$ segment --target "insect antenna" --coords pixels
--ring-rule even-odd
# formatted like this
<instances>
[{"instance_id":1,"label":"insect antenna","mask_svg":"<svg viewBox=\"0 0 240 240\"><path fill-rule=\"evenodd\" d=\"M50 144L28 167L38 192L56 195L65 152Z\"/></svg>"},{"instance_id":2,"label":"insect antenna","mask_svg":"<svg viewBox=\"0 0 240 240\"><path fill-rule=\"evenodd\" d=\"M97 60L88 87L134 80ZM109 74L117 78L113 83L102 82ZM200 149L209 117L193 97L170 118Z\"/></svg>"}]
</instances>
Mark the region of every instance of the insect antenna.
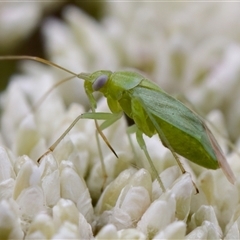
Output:
<instances>
[{"instance_id":1,"label":"insect antenna","mask_svg":"<svg viewBox=\"0 0 240 240\"><path fill-rule=\"evenodd\" d=\"M71 74L72 75L76 76L77 77L80 75L78 74L77 74L63 67L52 62L39 57L33 56L26 56L28 55L18 56L11 55L7 56L0 56L0 60L30 60L42 63L46 65L48 65L62 70Z\"/></svg>"},{"instance_id":2,"label":"insect antenna","mask_svg":"<svg viewBox=\"0 0 240 240\"><path fill-rule=\"evenodd\" d=\"M35 112L40 106L51 92L57 87L64 83L69 81L73 79L74 77L75 79L75 76L72 76L68 77L58 82L51 86L51 88L47 90L44 94L45 95L42 95L40 99L38 99L36 103L35 102L31 109L31 111Z\"/></svg>"}]
</instances>

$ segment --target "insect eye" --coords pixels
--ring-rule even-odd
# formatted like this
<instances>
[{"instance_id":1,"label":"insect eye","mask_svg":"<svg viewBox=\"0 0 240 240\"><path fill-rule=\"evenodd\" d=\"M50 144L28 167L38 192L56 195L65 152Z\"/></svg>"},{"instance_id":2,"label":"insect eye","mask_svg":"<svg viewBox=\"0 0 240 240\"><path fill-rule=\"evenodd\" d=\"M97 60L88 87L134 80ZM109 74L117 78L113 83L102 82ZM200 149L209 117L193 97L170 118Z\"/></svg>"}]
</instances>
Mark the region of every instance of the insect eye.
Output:
<instances>
[{"instance_id":1,"label":"insect eye","mask_svg":"<svg viewBox=\"0 0 240 240\"><path fill-rule=\"evenodd\" d=\"M108 79L108 76L106 75L102 75L98 77L94 82L92 86L93 90L96 91L97 91L104 86Z\"/></svg>"}]
</instances>

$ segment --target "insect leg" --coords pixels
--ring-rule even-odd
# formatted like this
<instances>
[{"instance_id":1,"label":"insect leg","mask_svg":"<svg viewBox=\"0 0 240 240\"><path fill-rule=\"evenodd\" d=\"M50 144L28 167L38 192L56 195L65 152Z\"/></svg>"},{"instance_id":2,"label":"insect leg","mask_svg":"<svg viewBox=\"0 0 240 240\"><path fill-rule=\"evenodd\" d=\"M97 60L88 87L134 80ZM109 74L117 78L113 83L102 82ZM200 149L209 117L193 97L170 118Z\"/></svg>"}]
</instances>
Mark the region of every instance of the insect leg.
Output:
<instances>
[{"instance_id":1,"label":"insect leg","mask_svg":"<svg viewBox=\"0 0 240 240\"><path fill-rule=\"evenodd\" d=\"M112 123L116 121L119 119L119 114L105 113L98 113L94 112L92 113L86 113L79 115L63 133L49 148L42 156L41 155L37 161L39 164L41 160L44 156L45 156L51 152L55 151L54 150L62 140L70 131L76 124L80 119L91 119L95 120L95 124L98 132L101 136L110 149L111 149L116 156L118 156L117 155L107 140L101 129L101 126L99 126L96 120L105 120L103 124L102 125L106 127L112 125L109 123ZM97 138L97 142L100 152L100 158L102 166L104 177L107 176L105 167L103 162L102 153L100 149L100 146L98 136ZM104 124L106 122L109 124Z\"/></svg>"},{"instance_id":2,"label":"insect leg","mask_svg":"<svg viewBox=\"0 0 240 240\"><path fill-rule=\"evenodd\" d=\"M152 170L153 171L156 178L159 183L160 186L164 193L166 190L162 181L160 177L158 171L157 173L156 167L155 167L147 150L147 148L145 142L143 138L143 134L138 128L136 131L136 136L138 143L140 147L144 152L147 159Z\"/></svg>"},{"instance_id":3,"label":"insect leg","mask_svg":"<svg viewBox=\"0 0 240 240\"><path fill-rule=\"evenodd\" d=\"M170 150L176 161L179 166L179 167L183 174L187 173L183 166L178 156L175 152L173 148L171 146L161 128L161 126L159 126L159 124L152 115L147 109L146 107L144 108L152 122L159 136L159 137L164 145L165 146ZM192 181L194 187L196 191L196 193L199 193L199 191L194 182Z\"/></svg>"},{"instance_id":4,"label":"insect leg","mask_svg":"<svg viewBox=\"0 0 240 240\"><path fill-rule=\"evenodd\" d=\"M123 115L115 114L111 114L112 116L113 117L105 121L99 126L97 121L98 120L94 119L96 128L96 139L99 152L100 156L101 163L103 174L104 181L103 182L103 188L105 185L105 183L107 179L107 174L106 169L104 163L102 151L100 144L99 137L98 133L99 134L100 134L104 141L114 154L118 159L118 156L114 150L109 143L107 139L103 133L102 130L103 130L114 123L115 122ZM98 113L96 114L100 114L102 113Z\"/></svg>"},{"instance_id":5,"label":"insect leg","mask_svg":"<svg viewBox=\"0 0 240 240\"><path fill-rule=\"evenodd\" d=\"M113 124L122 117L122 112L118 113L114 113L116 114L109 113L111 114L111 118L107 118L100 126L100 129L103 130L107 128ZM99 112L98 114L100 114Z\"/></svg>"},{"instance_id":6,"label":"insect leg","mask_svg":"<svg viewBox=\"0 0 240 240\"><path fill-rule=\"evenodd\" d=\"M100 145L100 141L98 133L102 133L102 131L98 128L100 128L96 119L94 120L96 128L95 134L96 138L96 139L98 150L100 157L101 164L103 175L103 182L102 189L101 189L102 191L104 187L107 179L107 173L104 162L104 159L101 146ZM116 152L113 149L114 153ZM104 137L106 136L104 135L103 135ZM108 144L108 141L107 142Z\"/></svg>"},{"instance_id":7,"label":"insect leg","mask_svg":"<svg viewBox=\"0 0 240 240\"><path fill-rule=\"evenodd\" d=\"M127 128L127 133L128 139L134 155L135 159L137 159L137 155L136 150L133 144L130 134L135 133L136 133L137 129L137 126L135 125L133 125Z\"/></svg>"}]
</instances>

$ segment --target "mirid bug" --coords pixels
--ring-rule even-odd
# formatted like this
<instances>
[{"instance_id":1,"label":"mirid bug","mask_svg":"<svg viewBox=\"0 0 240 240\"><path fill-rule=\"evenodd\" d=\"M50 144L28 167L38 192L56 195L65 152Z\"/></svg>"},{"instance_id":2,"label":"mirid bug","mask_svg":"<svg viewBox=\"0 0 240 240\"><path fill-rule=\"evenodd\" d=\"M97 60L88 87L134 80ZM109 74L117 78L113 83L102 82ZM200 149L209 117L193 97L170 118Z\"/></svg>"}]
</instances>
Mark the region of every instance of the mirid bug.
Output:
<instances>
[{"instance_id":1,"label":"mirid bug","mask_svg":"<svg viewBox=\"0 0 240 240\"><path fill-rule=\"evenodd\" d=\"M157 133L164 146L165 146L171 151L179 166L183 174L186 172L180 161L177 154L182 156L195 163L208 169L217 169L221 167L225 175L232 184L236 181L234 175L228 164L226 159L213 135L201 118L182 103L165 92L158 86L140 74L135 72L125 71L114 72L102 70L91 73L83 73L77 74L46 60L40 58L28 56L1 56L0 60L28 59L37 61L63 70L74 76L84 80L84 87L91 106L92 112L79 115L75 120L53 145L49 149L44 155L54 150L59 143L72 128L80 118L94 119L98 131L104 140L115 154L116 154L101 131L106 128L122 117L123 112L134 121L135 125L131 130L136 132L137 141L140 147L144 152L153 172L163 190L165 189L156 169L153 164L147 149L142 135L144 134L150 137ZM96 100L92 94L97 91L101 92L106 99L111 113L101 113L95 111L97 104ZM96 120L105 120L103 124L99 127ZM104 165L103 166L103 172L105 172Z\"/></svg>"}]
</instances>

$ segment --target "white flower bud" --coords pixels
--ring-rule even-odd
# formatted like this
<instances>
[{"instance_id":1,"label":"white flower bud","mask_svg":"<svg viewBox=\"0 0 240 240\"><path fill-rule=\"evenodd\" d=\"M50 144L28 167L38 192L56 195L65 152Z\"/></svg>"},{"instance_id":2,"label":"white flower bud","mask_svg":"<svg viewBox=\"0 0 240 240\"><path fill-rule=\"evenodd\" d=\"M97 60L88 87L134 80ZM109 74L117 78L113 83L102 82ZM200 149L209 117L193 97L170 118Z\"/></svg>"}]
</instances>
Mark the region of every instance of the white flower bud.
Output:
<instances>
[{"instance_id":1,"label":"white flower bud","mask_svg":"<svg viewBox=\"0 0 240 240\"><path fill-rule=\"evenodd\" d=\"M76 236L73 238L78 238L91 239L92 237L92 231L91 227L87 222L85 218L79 211L71 200L60 199L58 203L53 207L53 219L55 227L57 230L57 234L52 238L57 239L57 237L62 238L70 238L74 236Z\"/></svg>"},{"instance_id":2,"label":"white flower bud","mask_svg":"<svg viewBox=\"0 0 240 240\"><path fill-rule=\"evenodd\" d=\"M225 239L227 240L238 239L240 238L239 224L238 222L240 221L235 221L233 225L232 223L232 225L228 230L224 238Z\"/></svg>"},{"instance_id":3,"label":"white flower bud","mask_svg":"<svg viewBox=\"0 0 240 240\"><path fill-rule=\"evenodd\" d=\"M173 186L171 190L171 192L175 198L176 202L176 210L175 214L176 218L180 220L187 221L188 216L190 211L192 195L194 193L196 193L196 188L194 188L190 173L186 173L184 174L183 174L175 181Z\"/></svg>"},{"instance_id":4,"label":"white flower bud","mask_svg":"<svg viewBox=\"0 0 240 240\"><path fill-rule=\"evenodd\" d=\"M55 240L62 239L80 239L80 233L77 225L72 224L71 222L66 221L64 222L63 222L61 226L58 230L57 233L50 239L57 239Z\"/></svg>"},{"instance_id":5,"label":"white flower bud","mask_svg":"<svg viewBox=\"0 0 240 240\"><path fill-rule=\"evenodd\" d=\"M141 169L137 172L133 172L132 170L128 169L121 173L105 190L96 208L96 212L103 211L101 216L98 222L98 227L105 226L103 225L107 223L111 223L115 225L119 229L127 228L129 227L136 226L137 221L139 220L144 212L150 204L150 196L152 188L151 176L145 169Z\"/></svg>"},{"instance_id":6,"label":"white flower bud","mask_svg":"<svg viewBox=\"0 0 240 240\"><path fill-rule=\"evenodd\" d=\"M47 207L48 206L53 206L57 203L60 198L60 170L58 169L58 165L56 161L53 157L52 154L47 154L46 156L41 159L41 163L39 168L42 173L41 176L41 184L45 197Z\"/></svg>"},{"instance_id":7,"label":"white flower bud","mask_svg":"<svg viewBox=\"0 0 240 240\"><path fill-rule=\"evenodd\" d=\"M78 209L84 216L87 220L89 222L91 222L93 218L93 209L89 192L85 182L83 178L77 174L73 168L72 164L71 163L66 161L62 161L61 164L60 169L60 177L61 197L63 198L72 200L76 204Z\"/></svg>"},{"instance_id":8,"label":"white flower bud","mask_svg":"<svg viewBox=\"0 0 240 240\"><path fill-rule=\"evenodd\" d=\"M100 231L95 238L97 240L108 240L115 239L117 240L118 238L117 230L115 226L111 224L104 226Z\"/></svg>"},{"instance_id":9,"label":"white flower bud","mask_svg":"<svg viewBox=\"0 0 240 240\"><path fill-rule=\"evenodd\" d=\"M95 213L98 215L102 214L105 210L109 210L113 208L115 205L123 187L126 186L130 179L132 175L136 173L136 171L137 170L129 168L131 169L127 169L120 173L116 179L106 187L99 200L95 208Z\"/></svg>"},{"instance_id":10,"label":"white flower bud","mask_svg":"<svg viewBox=\"0 0 240 240\"><path fill-rule=\"evenodd\" d=\"M134 227L139 220L147 209L150 204L150 197L148 191L143 187L132 187L128 185L127 186L123 188L116 204L112 211L112 214L109 219L109 222L113 224L117 227L118 230L123 229Z\"/></svg>"},{"instance_id":11,"label":"white flower bud","mask_svg":"<svg viewBox=\"0 0 240 240\"><path fill-rule=\"evenodd\" d=\"M189 224L190 229L194 229L198 227L198 226L202 226L207 232L210 231L210 232L213 231L216 236L217 234L220 238L222 234L222 231L218 223L218 221L216 215L212 206L206 206L202 205L197 212L192 215L191 220Z\"/></svg>"},{"instance_id":12,"label":"white flower bud","mask_svg":"<svg viewBox=\"0 0 240 240\"><path fill-rule=\"evenodd\" d=\"M128 155L124 153L119 153L118 158L111 152L112 153L108 154L104 160L105 170L106 168L106 175L107 173L106 180L103 174L102 164L101 164L100 160L93 166L91 170L90 175L87 180L87 184L89 188L93 200L98 199L100 194L101 194L102 189L115 179L119 174L130 166L130 160L129 155Z\"/></svg>"},{"instance_id":13,"label":"white flower bud","mask_svg":"<svg viewBox=\"0 0 240 240\"><path fill-rule=\"evenodd\" d=\"M162 239L174 240L177 239L184 239L186 232L186 224L184 222L180 221L176 221L168 225L165 229L161 231L157 234L154 236L153 240Z\"/></svg>"},{"instance_id":14,"label":"white flower bud","mask_svg":"<svg viewBox=\"0 0 240 240\"><path fill-rule=\"evenodd\" d=\"M36 165L28 158L25 156L23 157L21 157L18 161L23 163L18 173L14 190L14 194L13 196L15 200L23 190L29 187L33 186L33 187L38 185L40 182L40 172Z\"/></svg>"},{"instance_id":15,"label":"white flower bud","mask_svg":"<svg viewBox=\"0 0 240 240\"><path fill-rule=\"evenodd\" d=\"M11 160L11 153L5 148L1 146L0 147L0 183L5 180L9 180L7 179L11 178L15 179L16 176L14 172Z\"/></svg>"},{"instance_id":16,"label":"white flower bud","mask_svg":"<svg viewBox=\"0 0 240 240\"><path fill-rule=\"evenodd\" d=\"M23 239L24 235L24 233L21 227L21 221L20 223L19 212L18 214L16 203L12 200L6 201L8 200L2 200L0 203L0 239Z\"/></svg>"},{"instance_id":17,"label":"white flower bud","mask_svg":"<svg viewBox=\"0 0 240 240\"><path fill-rule=\"evenodd\" d=\"M166 199L162 200L155 200L146 211L137 225L137 229L143 232L148 238L152 238L156 233L164 229L169 224L174 221L175 217L176 206L176 202L173 196L168 192L167 192L163 195L166 195Z\"/></svg>"},{"instance_id":18,"label":"white flower bud","mask_svg":"<svg viewBox=\"0 0 240 240\"><path fill-rule=\"evenodd\" d=\"M29 227L26 237L26 239L34 239L38 238L51 239L54 234L55 229L53 221L51 217L46 214L40 214L36 216L36 217L33 221Z\"/></svg>"},{"instance_id":19,"label":"white flower bud","mask_svg":"<svg viewBox=\"0 0 240 240\"><path fill-rule=\"evenodd\" d=\"M208 221L204 221L201 226L197 227L184 238L187 239L193 239L191 240L198 239L203 239L201 240L208 239L222 239L222 234L221 229L219 232L219 227L216 228L216 227L213 223Z\"/></svg>"},{"instance_id":20,"label":"white flower bud","mask_svg":"<svg viewBox=\"0 0 240 240\"><path fill-rule=\"evenodd\" d=\"M162 179L163 184L166 189L170 188L174 181L180 176L181 176L181 172L179 168L179 166L173 166L164 170L160 175L161 181ZM152 192L153 200L155 200L158 198L159 198L163 191L162 190L159 185L159 183L156 178L153 183L153 188Z\"/></svg>"},{"instance_id":21,"label":"white flower bud","mask_svg":"<svg viewBox=\"0 0 240 240\"><path fill-rule=\"evenodd\" d=\"M0 200L3 199L7 199L11 198L13 194L15 181L16 175L13 168L13 163L11 158L13 157L11 152L5 148L0 146Z\"/></svg>"},{"instance_id":22,"label":"white flower bud","mask_svg":"<svg viewBox=\"0 0 240 240\"><path fill-rule=\"evenodd\" d=\"M130 228L126 229L120 230L119 229L118 234L119 239L124 239L141 240L145 240L147 239L145 235L141 232L134 228Z\"/></svg>"}]
</instances>

